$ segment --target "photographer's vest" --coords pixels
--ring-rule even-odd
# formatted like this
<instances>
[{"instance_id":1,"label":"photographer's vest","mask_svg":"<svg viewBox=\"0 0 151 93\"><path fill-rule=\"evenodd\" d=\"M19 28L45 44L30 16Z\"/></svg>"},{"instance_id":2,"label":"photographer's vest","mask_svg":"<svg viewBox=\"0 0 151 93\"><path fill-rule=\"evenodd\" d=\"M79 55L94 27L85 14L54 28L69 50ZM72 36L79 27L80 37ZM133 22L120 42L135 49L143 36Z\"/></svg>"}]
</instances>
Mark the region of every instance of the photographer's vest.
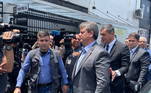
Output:
<instances>
[{"instance_id":1,"label":"photographer's vest","mask_svg":"<svg viewBox=\"0 0 151 93\"><path fill-rule=\"evenodd\" d=\"M29 87L32 88L37 87L38 81L38 76L40 72L40 62L39 64L41 54L40 51L40 49L39 48L35 49L31 51L30 52L30 56L29 54L30 58L31 64L30 63L31 67L28 73L27 73L28 75L27 76L29 77L28 84L29 82ZM54 52L51 48L50 51L50 65L52 69L51 73L52 75L52 87L54 88L58 88L60 83L59 78L60 80L61 75L60 77L59 71L59 67L57 54L55 53Z\"/></svg>"}]
</instances>

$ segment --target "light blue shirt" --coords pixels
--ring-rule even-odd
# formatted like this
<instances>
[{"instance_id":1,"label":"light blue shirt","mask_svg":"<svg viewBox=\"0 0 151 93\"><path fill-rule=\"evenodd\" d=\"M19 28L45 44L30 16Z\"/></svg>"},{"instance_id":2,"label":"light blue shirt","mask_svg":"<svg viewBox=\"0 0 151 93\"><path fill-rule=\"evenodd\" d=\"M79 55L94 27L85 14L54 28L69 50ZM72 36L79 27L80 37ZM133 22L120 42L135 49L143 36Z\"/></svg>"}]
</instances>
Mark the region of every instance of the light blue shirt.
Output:
<instances>
[{"instance_id":1,"label":"light blue shirt","mask_svg":"<svg viewBox=\"0 0 151 93\"><path fill-rule=\"evenodd\" d=\"M48 52L40 57L40 71L39 75L38 79L39 77L38 82L40 84L44 84L52 82L52 77L51 72L52 74L51 70L52 71L50 64L51 60L50 62L50 51L48 51Z\"/></svg>"},{"instance_id":2,"label":"light blue shirt","mask_svg":"<svg viewBox=\"0 0 151 93\"><path fill-rule=\"evenodd\" d=\"M136 50L138 46L135 47L130 50L130 56L131 58L134 54L134 53Z\"/></svg>"},{"instance_id":3,"label":"light blue shirt","mask_svg":"<svg viewBox=\"0 0 151 93\"><path fill-rule=\"evenodd\" d=\"M78 60L76 68L76 72L74 73L77 73L78 69L79 66L86 54L90 49L96 42L97 41L93 41L93 42L86 46L82 49L82 52Z\"/></svg>"},{"instance_id":4,"label":"light blue shirt","mask_svg":"<svg viewBox=\"0 0 151 93\"><path fill-rule=\"evenodd\" d=\"M151 50L150 49L146 49L148 52L151 58Z\"/></svg>"},{"instance_id":5,"label":"light blue shirt","mask_svg":"<svg viewBox=\"0 0 151 93\"><path fill-rule=\"evenodd\" d=\"M38 83L40 84L44 84L52 82L52 79L51 70L52 72L50 64L51 61L50 58L50 50L48 50L48 52L42 56L41 55L40 62L40 72L38 76ZM17 83L16 85L17 87L21 87L22 84L26 73L29 71L30 65L31 61L30 63L30 59L29 52L26 57L23 65L19 72L17 79ZM62 84L68 84L67 75L63 62L61 57L59 56L58 60L59 64L59 69L62 79Z\"/></svg>"}]
</instances>

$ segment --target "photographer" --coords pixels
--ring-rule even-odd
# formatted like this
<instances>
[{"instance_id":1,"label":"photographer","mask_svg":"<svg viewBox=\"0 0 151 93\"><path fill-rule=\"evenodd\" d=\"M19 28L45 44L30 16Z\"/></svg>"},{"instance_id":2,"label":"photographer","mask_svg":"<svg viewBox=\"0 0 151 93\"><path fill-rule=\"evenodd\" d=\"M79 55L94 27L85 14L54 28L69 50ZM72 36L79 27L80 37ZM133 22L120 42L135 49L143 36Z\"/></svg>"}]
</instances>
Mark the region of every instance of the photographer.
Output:
<instances>
[{"instance_id":1,"label":"photographer","mask_svg":"<svg viewBox=\"0 0 151 93\"><path fill-rule=\"evenodd\" d=\"M69 83L69 89L68 93L72 93L72 84L71 79L74 66L76 62L76 61L80 55L81 51L81 45L80 41L79 36L77 33L76 35L72 37L71 42L71 46L72 50L70 54L67 58L65 62L65 67L67 71Z\"/></svg>"},{"instance_id":2,"label":"photographer","mask_svg":"<svg viewBox=\"0 0 151 93\"><path fill-rule=\"evenodd\" d=\"M63 37L65 38L61 41L63 42L59 44L62 44L60 45L62 48L62 50L64 46L63 57L63 61L65 62L67 58L72 52L73 51L72 44L72 39L76 37L74 34L67 34Z\"/></svg>"},{"instance_id":3,"label":"photographer","mask_svg":"<svg viewBox=\"0 0 151 93\"><path fill-rule=\"evenodd\" d=\"M0 93L4 93L5 91L6 86L7 82L7 73L12 71L13 67L14 58L13 45L12 43L5 43L4 41L3 45L4 43L4 48L2 49L1 47L0 52ZM2 39L5 41L11 40L13 38L14 32L10 31L8 32L4 32L2 35Z\"/></svg>"}]
</instances>

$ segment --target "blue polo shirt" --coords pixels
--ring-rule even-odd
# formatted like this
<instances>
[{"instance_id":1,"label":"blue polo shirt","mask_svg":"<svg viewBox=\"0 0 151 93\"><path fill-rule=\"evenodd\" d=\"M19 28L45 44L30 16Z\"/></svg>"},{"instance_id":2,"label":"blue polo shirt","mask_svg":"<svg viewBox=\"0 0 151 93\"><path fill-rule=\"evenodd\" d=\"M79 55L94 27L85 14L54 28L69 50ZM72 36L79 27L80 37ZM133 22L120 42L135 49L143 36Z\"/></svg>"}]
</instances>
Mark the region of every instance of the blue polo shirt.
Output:
<instances>
[{"instance_id":1,"label":"blue polo shirt","mask_svg":"<svg viewBox=\"0 0 151 93\"><path fill-rule=\"evenodd\" d=\"M52 71L50 63L51 62L50 57L50 53L51 53L49 49L48 52L40 57L40 72L38 76L38 84L44 84L52 82L52 74L51 70ZM31 61L30 63L30 59L29 52L26 57L23 65L19 72L19 74L17 78L17 82L16 86L19 87L21 87L23 81L26 73L29 71L30 65ZM63 62L61 57L60 55L58 59L59 65L59 69L62 79L62 84L68 84L67 75Z\"/></svg>"}]
</instances>

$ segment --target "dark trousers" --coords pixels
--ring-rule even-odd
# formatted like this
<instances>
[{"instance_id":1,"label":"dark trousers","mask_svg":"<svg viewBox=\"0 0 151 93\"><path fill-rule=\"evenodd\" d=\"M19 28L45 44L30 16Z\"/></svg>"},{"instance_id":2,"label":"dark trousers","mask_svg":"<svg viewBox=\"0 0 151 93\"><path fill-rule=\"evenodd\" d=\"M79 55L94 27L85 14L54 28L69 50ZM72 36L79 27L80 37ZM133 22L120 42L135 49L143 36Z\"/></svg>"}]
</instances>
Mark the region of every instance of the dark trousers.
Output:
<instances>
[{"instance_id":1,"label":"dark trousers","mask_svg":"<svg viewBox=\"0 0 151 93\"><path fill-rule=\"evenodd\" d=\"M53 88L52 89L52 85L47 85L49 86L37 86L36 88L32 88L29 92L30 93L57 93L57 89Z\"/></svg>"},{"instance_id":2,"label":"dark trousers","mask_svg":"<svg viewBox=\"0 0 151 93\"><path fill-rule=\"evenodd\" d=\"M134 85L130 83L131 82L126 80L125 82L126 82L125 88L126 92L124 93L139 93L133 90L136 90L134 89Z\"/></svg>"},{"instance_id":3,"label":"dark trousers","mask_svg":"<svg viewBox=\"0 0 151 93\"><path fill-rule=\"evenodd\" d=\"M73 85L71 79L67 79L69 80L69 88L67 93L73 93Z\"/></svg>"},{"instance_id":4,"label":"dark trousers","mask_svg":"<svg viewBox=\"0 0 151 93\"><path fill-rule=\"evenodd\" d=\"M7 82L7 74L6 73L4 74L0 73L0 93L5 93Z\"/></svg>"},{"instance_id":5,"label":"dark trousers","mask_svg":"<svg viewBox=\"0 0 151 93\"><path fill-rule=\"evenodd\" d=\"M111 93L125 93L125 81L124 77L116 77L114 81L111 81L110 85Z\"/></svg>"},{"instance_id":6,"label":"dark trousers","mask_svg":"<svg viewBox=\"0 0 151 93\"><path fill-rule=\"evenodd\" d=\"M129 86L130 85L126 85L125 89L126 89L125 93L136 93L138 92L134 92Z\"/></svg>"}]
</instances>

